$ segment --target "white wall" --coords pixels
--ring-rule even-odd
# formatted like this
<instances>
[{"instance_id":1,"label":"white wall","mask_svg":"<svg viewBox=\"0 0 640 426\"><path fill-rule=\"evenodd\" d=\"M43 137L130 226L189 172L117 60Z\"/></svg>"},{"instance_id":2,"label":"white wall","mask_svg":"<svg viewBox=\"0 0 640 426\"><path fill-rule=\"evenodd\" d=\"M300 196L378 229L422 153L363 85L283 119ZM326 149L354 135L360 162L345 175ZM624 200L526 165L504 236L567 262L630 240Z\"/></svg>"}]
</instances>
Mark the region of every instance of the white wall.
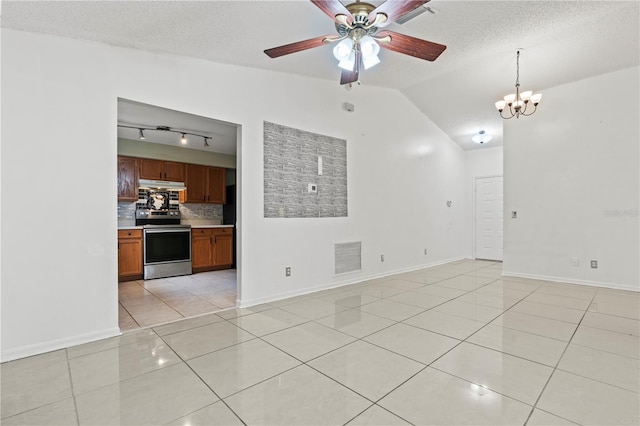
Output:
<instances>
[{"instance_id":1,"label":"white wall","mask_svg":"<svg viewBox=\"0 0 640 426\"><path fill-rule=\"evenodd\" d=\"M116 146L117 98L119 97L240 124L241 141L238 154L241 213L239 231L242 305L250 304L452 259L463 258L464 205L446 206L446 200L464 199L464 153L398 92L361 86L349 92L338 86L338 71L331 82L113 47L100 44L2 29L2 35L2 272L2 361L117 334ZM348 146L349 217L332 219L263 219L263 120L346 139ZM363 241L363 272L341 277L333 276L333 243ZM355 113L348 113L340 107L345 100L356 105ZM292 266L292 277L284 278L284 266ZM385 254L386 263L380 263L379 254Z\"/></svg>"},{"instance_id":2,"label":"white wall","mask_svg":"<svg viewBox=\"0 0 640 426\"><path fill-rule=\"evenodd\" d=\"M474 196L476 178L503 175L503 146L485 147L484 148L465 152L465 232L464 249L466 258L474 258L475 234L474 222L475 218L475 194Z\"/></svg>"},{"instance_id":3,"label":"white wall","mask_svg":"<svg viewBox=\"0 0 640 426\"><path fill-rule=\"evenodd\" d=\"M545 90L543 100L534 116L504 122L505 235L504 270L507 274L527 276L635 290L640 291L639 208L640 181L639 168L639 68L636 67ZM590 269L589 260L598 260L598 269ZM571 266L571 257L579 258L579 266ZM511 219L509 213L515 209L519 218Z\"/></svg>"}]
</instances>

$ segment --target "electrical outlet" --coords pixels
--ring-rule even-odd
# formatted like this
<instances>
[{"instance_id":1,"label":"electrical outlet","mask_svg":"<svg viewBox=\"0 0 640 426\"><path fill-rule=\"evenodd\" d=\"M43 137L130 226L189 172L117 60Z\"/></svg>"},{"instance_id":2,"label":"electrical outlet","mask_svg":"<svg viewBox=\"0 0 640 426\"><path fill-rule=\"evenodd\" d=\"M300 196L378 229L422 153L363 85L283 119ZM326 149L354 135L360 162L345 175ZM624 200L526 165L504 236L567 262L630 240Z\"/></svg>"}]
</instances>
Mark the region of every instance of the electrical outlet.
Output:
<instances>
[{"instance_id":1,"label":"electrical outlet","mask_svg":"<svg viewBox=\"0 0 640 426\"><path fill-rule=\"evenodd\" d=\"M590 265L591 263L591 268L593 269L597 269L598 267L598 261L596 260L591 260Z\"/></svg>"},{"instance_id":2,"label":"electrical outlet","mask_svg":"<svg viewBox=\"0 0 640 426\"><path fill-rule=\"evenodd\" d=\"M380 259L381 262L384 262L385 261L384 256L384 254L381 254Z\"/></svg>"},{"instance_id":3,"label":"electrical outlet","mask_svg":"<svg viewBox=\"0 0 640 426\"><path fill-rule=\"evenodd\" d=\"M286 277L290 277L291 275L291 267L286 267L285 270L285 275Z\"/></svg>"},{"instance_id":4,"label":"electrical outlet","mask_svg":"<svg viewBox=\"0 0 640 426\"><path fill-rule=\"evenodd\" d=\"M512 219L517 219L517 211L512 211L511 214Z\"/></svg>"}]
</instances>

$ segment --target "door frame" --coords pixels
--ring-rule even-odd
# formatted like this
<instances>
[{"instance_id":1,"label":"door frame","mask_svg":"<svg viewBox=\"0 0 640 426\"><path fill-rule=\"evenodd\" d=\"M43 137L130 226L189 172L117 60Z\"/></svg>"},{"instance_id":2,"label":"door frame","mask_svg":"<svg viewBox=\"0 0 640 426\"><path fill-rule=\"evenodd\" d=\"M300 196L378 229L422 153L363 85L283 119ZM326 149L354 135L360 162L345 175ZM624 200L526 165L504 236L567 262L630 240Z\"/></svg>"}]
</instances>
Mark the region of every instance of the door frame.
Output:
<instances>
[{"instance_id":1,"label":"door frame","mask_svg":"<svg viewBox=\"0 0 640 426\"><path fill-rule=\"evenodd\" d=\"M476 252L476 198L478 182L479 179L493 178L498 177L503 177L503 195L504 193L504 175L501 173L493 173L495 174L479 175L473 177L472 205L472 222L471 226L472 234L472 256L474 260L477 259ZM503 218L504 216L504 197L503 199ZM503 225L503 236L504 234L504 223Z\"/></svg>"}]
</instances>

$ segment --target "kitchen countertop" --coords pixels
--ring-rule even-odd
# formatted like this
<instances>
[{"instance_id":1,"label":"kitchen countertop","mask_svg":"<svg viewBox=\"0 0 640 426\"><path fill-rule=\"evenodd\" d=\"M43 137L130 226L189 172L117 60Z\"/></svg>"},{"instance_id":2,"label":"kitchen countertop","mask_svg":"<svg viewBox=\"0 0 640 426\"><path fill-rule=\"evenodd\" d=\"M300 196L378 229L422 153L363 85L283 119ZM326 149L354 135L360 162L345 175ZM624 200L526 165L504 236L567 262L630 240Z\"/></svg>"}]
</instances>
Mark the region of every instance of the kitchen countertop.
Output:
<instances>
[{"instance_id":1,"label":"kitchen countertop","mask_svg":"<svg viewBox=\"0 0 640 426\"><path fill-rule=\"evenodd\" d=\"M217 224L219 225L191 225L192 228L232 228L235 226L233 225L221 225ZM119 225L117 230L128 230L139 229L143 229L143 226L127 225Z\"/></svg>"}]
</instances>

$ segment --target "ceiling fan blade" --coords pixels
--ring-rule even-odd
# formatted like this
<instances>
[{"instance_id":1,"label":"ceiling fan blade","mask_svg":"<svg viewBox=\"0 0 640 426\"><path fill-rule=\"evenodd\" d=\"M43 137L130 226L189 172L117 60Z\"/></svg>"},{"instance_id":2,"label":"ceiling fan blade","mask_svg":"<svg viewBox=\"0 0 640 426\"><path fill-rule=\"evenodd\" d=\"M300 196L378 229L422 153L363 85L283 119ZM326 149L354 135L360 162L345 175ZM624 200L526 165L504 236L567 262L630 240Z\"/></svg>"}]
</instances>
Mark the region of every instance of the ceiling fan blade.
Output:
<instances>
[{"instance_id":1,"label":"ceiling fan blade","mask_svg":"<svg viewBox=\"0 0 640 426\"><path fill-rule=\"evenodd\" d=\"M329 41L333 41L336 35L327 35L318 37L285 45L265 50L264 51L269 57L274 58L309 49L321 46L321 45L325 44L325 40Z\"/></svg>"},{"instance_id":2,"label":"ceiling fan blade","mask_svg":"<svg viewBox=\"0 0 640 426\"><path fill-rule=\"evenodd\" d=\"M378 39L386 37L390 37L390 41L386 42L381 40L379 43L381 47L404 54L429 61L433 61L439 57L442 52L446 49L445 45L440 44L420 39L406 35L386 30L377 32L375 38Z\"/></svg>"},{"instance_id":3,"label":"ceiling fan blade","mask_svg":"<svg viewBox=\"0 0 640 426\"><path fill-rule=\"evenodd\" d=\"M362 59L360 50L355 50L355 57L353 70L348 70L342 69L340 84L341 85L357 82L359 79L360 66Z\"/></svg>"},{"instance_id":4,"label":"ceiling fan blade","mask_svg":"<svg viewBox=\"0 0 640 426\"><path fill-rule=\"evenodd\" d=\"M346 21L348 24L352 24L354 19L353 16L340 1L336 0L311 0L312 3L323 11L327 15L333 20L340 23L340 20L336 19L336 16L341 15L346 16Z\"/></svg>"},{"instance_id":5,"label":"ceiling fan blade","mask_svg":"<svg viewBox=\"0 0 640 426\"><path fill-rule=\"evenodd\" d=\"M368 22L373 22L375 19L377 14L381 13L387 16L387 20L376 25L378 27L385 27L407 13L426 3L431 0L388 0L379 6L371 12L368 17Z\"/></svg>"}]
</instances>

